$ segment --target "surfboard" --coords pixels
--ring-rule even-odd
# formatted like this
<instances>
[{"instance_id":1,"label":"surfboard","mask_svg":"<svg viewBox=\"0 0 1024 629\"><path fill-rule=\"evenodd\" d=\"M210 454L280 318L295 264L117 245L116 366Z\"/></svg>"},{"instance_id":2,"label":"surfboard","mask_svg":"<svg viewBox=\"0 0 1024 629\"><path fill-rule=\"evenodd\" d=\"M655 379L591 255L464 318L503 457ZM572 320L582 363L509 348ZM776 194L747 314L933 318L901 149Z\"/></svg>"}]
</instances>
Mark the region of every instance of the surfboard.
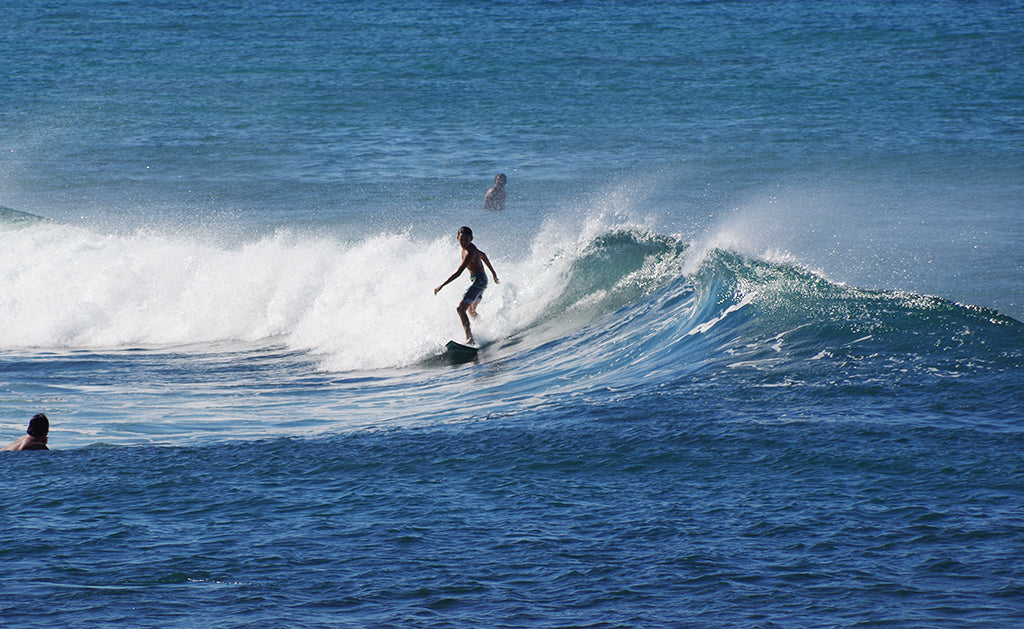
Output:
<instances>
[{"instance_id":1,"label":"surfboard","mask_svg":"<svg viewBox=\"0 0 1024 629\"><path fill-rule=\"evenodd\" d=\"M457 365L470 362L475 362L478 358L478 353L482 346L475 346L467 345L453 341L449 341L440 353L425 359L424 364L437 365Z\"/></svg>"},{"instance_id":2,"label":"surfboard","mask_svg":"<svg viewBox=\"0 0 1024 629\"><path fill-rule=\"evenodd\" d=\"M474 346L466 345L450 340L445 347L445 355L450 359L454 361L473 360L477 355L479 348Z\"/></svg>"}]
</instances>

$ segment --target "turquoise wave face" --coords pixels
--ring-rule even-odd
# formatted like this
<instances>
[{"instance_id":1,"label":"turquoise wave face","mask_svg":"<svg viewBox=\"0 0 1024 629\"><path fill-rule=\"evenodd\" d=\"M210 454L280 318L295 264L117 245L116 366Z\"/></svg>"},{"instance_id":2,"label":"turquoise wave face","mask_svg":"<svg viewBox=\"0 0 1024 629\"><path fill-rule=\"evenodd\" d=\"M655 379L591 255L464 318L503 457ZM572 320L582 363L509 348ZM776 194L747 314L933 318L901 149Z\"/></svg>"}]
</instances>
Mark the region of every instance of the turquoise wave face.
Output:
<instances>
[{"instance_id":1,"label":"turquoise wave face","mask_svg":"<svg viewBox=\"0 0 1024 629\"><path fill-rule=\"evenodd\" d=\"M1023 329L1021 322L992 310L913 293L862 289L834 283L809 270L791 264L766 261L719 249L706 253L693 274L685 273L693 248L671 237L628 231L603 234L586 244L567 268L563 290L537 322L546 323L563 318L611 330L630 342L653 336L695 336L727 333L736 336L737 345L758 342L790 343L815 357L827 344L844 347L876 345L876 350L934 352L946 355L957 348L970 347L973 334L987 337L976 349L986 351L1015 348Z\"/></svg>"},{"instance_id":2,"label":"turquoise wave face","mask_svg":"<svg viewBox=\"0 0 1024 629\"><path fill-rule=\"evenodd\" d=\"M831 395L839 391L897 391L906 386L933 392L946 386L974 399L971 387L984 382L989 403L996 399L1008 409L1019 408L1014 391L1024 369L1024 324L994 311L916 294L858 289L833 283L812 272L792 265L768 262L721 250L708 252L693 275L678 274L690 249L673 239L619 231L592 240L570 267L563 293L533 328L522 331L507 349L512 356L525 344L538 353L522 370L537 387L552 380L576 382L580 388L650 388L689 379L738 387L781 387ZM643 272L657 267L664 273Z\"/></svg>"}]
</instances>

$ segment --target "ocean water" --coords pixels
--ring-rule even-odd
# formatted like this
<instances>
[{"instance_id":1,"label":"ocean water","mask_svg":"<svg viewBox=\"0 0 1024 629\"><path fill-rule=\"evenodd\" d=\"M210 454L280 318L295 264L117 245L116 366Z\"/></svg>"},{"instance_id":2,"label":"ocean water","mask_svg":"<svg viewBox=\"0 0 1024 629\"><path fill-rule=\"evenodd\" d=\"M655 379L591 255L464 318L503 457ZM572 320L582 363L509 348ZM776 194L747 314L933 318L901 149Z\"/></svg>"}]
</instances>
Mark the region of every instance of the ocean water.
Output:
<instances>
[{"instance_id":1,"label":"ocean water","mask_svg":"<svg viewBox=\"0 0 1024 629\"><path fill-rule=\"evenodd\" d=\"M0 437L14 441L37 411L51 417L50 452L0 452L0 616L5 627L986 627L1018 625L1024 614L1024 68L1024 2L455 2L60 1L4 4L0 17ZM460 264L456 230L468 224L497 271L472 326L485 347L468 363L445 358L444 344L462 335L455 308L468 278L432 293ZM483 212L482 196L499 171L509 178L506 210Z\"/></svg>"}]
</instances>

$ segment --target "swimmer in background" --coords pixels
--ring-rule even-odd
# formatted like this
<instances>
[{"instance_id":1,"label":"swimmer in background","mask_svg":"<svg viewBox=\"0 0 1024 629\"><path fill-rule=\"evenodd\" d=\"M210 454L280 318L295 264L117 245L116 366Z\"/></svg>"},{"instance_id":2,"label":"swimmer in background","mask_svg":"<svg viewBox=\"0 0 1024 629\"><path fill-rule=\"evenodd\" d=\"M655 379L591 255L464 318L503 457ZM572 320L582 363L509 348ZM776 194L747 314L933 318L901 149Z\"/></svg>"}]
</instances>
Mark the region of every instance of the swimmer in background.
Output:
<instances>
[{"instance_id":1,"label":"swimmer in background","mask_svg":"<svg viewBox=\"0 0 1024 629\"><path fill-rule=\"evenodd\" d=\"M504 186L507 182L507 178L505 174L499 173L495 178L493 186L486 193L483 205L483 210L503 210L505 205L506 193Z\"/></svg>"},{"instance_id":2,"label":"swimmer in background","mask_svg":"<svg viewBox=\"0 0 1024 629\"><path fill-rule=\"evenodd\" d=\"M47 417L44 413L39 413L31 418L26 432L28 433L2 449L2 451L39 450L50 450L47 446L47 439L49 428L49 422Z\"/></svg>"},{"instance_id":3,"label":"swimmer in background","mask_svg":"<svg viewBox=\"0 0 1024 629\"><path fill-rule=\"evenodd\" d=\"M443 283L434 290L435 295L446 285L456 279L464 270L468 269L473 283L465 293L462 300L457 308L457 312L463 325L466 336L467 342L471 344L475 343L470 326L469 316L476 317L476 308L488 283L484 265L490 270L496 284L500 282L485 253L481 251L472 243L473 236L472 229L464 226L459 229L457 237L462 249L462 262L456 271Z\"/></svg>"}]
</instances>

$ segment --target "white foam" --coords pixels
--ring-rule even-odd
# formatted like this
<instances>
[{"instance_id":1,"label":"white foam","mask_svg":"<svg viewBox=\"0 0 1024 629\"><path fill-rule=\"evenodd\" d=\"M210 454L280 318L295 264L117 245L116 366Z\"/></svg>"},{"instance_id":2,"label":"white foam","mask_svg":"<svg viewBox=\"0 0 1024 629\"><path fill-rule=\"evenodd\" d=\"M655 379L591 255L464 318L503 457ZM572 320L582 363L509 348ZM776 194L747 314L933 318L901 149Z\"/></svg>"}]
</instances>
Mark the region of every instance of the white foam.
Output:
<instances>
[{"instance_id":1,"label":"white foam","mask_svg":"<svg viewBox=\"0 0 1024 629\"><path fill-rule=\"evenodd\" d=\"M0 257L0 348L117 348L210 343L229 340L254 341L277 338L291 346L321 354L328 369L356 369L408 364L439 350L449 338L460 338L462 331L455 309L469 281L466 274L435 296L433 290L459 266L460 252L453 236L423 242L401 234L386 234L354 242L342 242L331 237L284 231L242 243L225 244L198 237L144 232L109 234L66 225L42 224L3 232L5 242ZM473 328L482 338L500 338L527 324L557 292L557 269L534 260L508 260L489 254L502 282L489 286Z\"/></svg>"}]
</instances>

